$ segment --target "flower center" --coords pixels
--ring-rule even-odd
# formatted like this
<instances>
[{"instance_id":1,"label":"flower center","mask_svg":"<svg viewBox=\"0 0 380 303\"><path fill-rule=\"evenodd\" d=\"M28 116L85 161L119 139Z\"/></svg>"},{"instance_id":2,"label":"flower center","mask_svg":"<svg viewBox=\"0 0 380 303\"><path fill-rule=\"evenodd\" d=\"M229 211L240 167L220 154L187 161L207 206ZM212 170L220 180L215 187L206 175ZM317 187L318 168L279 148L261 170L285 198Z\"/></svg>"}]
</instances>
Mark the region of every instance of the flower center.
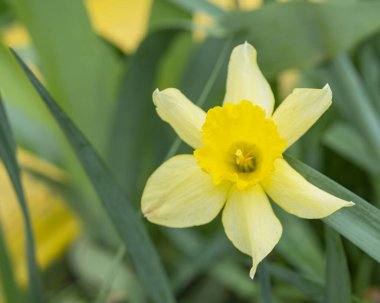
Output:
<instances>
[{"instance_id":1,"label":"flower center","mask_svg":"<svg viewBox=\"0 0 380 303\"><path fill-rule=\"evenodd\" d=\"M276 126L272 120L265 117L264 110L248 101L242 101L237 104L226 103L223 107L215 107L208 111L205 122L202 128L202 140L205 145L195 150L194 154L198 161L198 165L211 176L215 185L219 184L223 181L228 181L236 184L237 188L242 190L249 186L259 183L264 178L274 169L273 163L275 159L282 157L282 152L285 147L285 141L279 137Z\"/></svg>"},{"instance_id":2,"label":"flower center","mask_svg":"<svg viewBox=\"0 0 380 303\"><path fill-rule=\"evenodd\" d=\"M255 170L256 166L256 160L254 156L249 154L244 154L242 150L241 149L237 149L235 153L236 160L235 161L237 166L237 170L240 172L251 172Z\"/></svg>"},{"instance_id":3,"label":"flower center","mask_svg":"<svg viewBox=\"0 0 380 303\"><path fill-rule=\"evenodd\" d=\"M231 155L233 156L233 160L235 164L236 170L241 173L250 173L254 171L258 168L261 156L259 149L254 145L247 143L237 143L232 149Z\"/></svg>"}]
</instances>

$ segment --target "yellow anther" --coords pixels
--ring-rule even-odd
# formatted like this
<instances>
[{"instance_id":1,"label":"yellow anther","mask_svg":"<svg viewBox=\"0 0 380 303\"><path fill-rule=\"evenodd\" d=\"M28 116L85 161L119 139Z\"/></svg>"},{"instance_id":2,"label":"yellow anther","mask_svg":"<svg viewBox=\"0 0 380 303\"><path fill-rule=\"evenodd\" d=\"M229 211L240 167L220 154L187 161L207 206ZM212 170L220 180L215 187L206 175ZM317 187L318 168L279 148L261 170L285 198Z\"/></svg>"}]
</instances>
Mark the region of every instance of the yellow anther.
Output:
<instances>
[{"instance_id":1,"label":"yellow anther","mask_svg":"<svg viewBox=\"0 0 380 303\"><path fill-rule=\"evenodd\" d=\"M237 165L238 170L241 172L251 172L255 169L256 165L256 162L253 156L248 154L244 154L242 150L241 149L237 149L235 153L236 158L235 161Z\"/></svg>"}]
</instances>

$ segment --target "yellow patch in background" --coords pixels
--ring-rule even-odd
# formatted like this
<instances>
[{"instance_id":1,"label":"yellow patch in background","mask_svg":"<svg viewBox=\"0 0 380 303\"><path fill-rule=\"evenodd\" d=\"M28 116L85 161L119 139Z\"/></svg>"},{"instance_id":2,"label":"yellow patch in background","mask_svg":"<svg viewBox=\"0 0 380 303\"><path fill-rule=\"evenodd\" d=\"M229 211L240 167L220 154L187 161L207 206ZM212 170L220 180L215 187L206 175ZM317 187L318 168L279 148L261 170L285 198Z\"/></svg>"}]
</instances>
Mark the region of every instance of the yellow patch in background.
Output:
<instances>
[{"instance_id":1,"label":"yellow patch in background","mask_svg":"<svg viewBox=\"0 0 380 303\"><path fill-rule=\"evenodd\" d=\"M27 47L30 43L30 37L27 31L24 26L19 23L14 23L2 30L2 39L6 45L11 47L14 48L23 48Z\"/></svg>"},{"instance_id":2,"label":"yellow patch in background","mask_svg":"<svg viewBox=\"0 0 380 303\"><path fill-rule=\"evenodd\" d=\"M30 214L32 219L38 263L41 269L47 268L51 263L62 255L68 246L78 234L80 230L79 222L68 208L62 196L55 190L51 188L48 184L32 174L24 171L22 174L22 180ZM0 219L9 252L14 265L16 277L20 284L26 285L27 279L24 244L24 222L16 196L5 169L2 163L0 163ZM28 170L32 171L54 181L63 179L65 174L57 168L50 164L40 159L28 152L22 151L19 157L21 167L28 167Z\"/></svg>"},{"instance_id":3,"label":"yellow patch in background","mask_svg":"<svg viewBox=\"0 0 380 303\"><path fill-rule=\"evenodd\" d=\"M88 0L86 2L94 29L102 36L114 44L127 53L133 52L137 47L144 36L147 28L149 14L152 2L151 0L141 0L137 1L133 0Z\"/></svg>"},{"instance_id":4,"label":"yellow patch in background","mask_svg":"<svg viewBox=\"0 0 380 303\"><path fill-rule=\"evenodd\" d=\"M85 1L91 21L96 32L101 36L121 49L124 53L133 53L136 49L146 33L151 8L152 4L152 0L141 0L137 1L131 0L88 0ZM17 22L4 29L3 35L3 39L6 45L15 48L20 48L27 47L30 42L30 38L24 26ZM262 5L263 0L211 0L210 2L226 11L235 9L248 10L256 9ZM203 13L199 12L194 14L193 22L206 26L211 26L214 22L213 18ZM205 36L203 32L195 31L194 35L196 39L201 39Z\"/></svg>"}]
</instances>

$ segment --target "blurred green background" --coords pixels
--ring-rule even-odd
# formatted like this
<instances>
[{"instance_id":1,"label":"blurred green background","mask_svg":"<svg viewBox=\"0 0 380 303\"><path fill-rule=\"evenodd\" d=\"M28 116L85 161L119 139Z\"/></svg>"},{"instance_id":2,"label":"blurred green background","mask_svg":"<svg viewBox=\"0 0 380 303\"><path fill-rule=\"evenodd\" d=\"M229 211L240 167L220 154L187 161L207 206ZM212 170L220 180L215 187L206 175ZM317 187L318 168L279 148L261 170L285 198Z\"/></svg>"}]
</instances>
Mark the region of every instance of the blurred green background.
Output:
<instances>
[{"instance_id":1,"label":"blurred green background","mask_svg":"<svg viewBox=\"0 0 380 303\"><path fill-rule=\"evenodd\" d=\"M372 0L313 1L203 0L0 0L0 91L9 121L5 120L5 111L0 110L0 154L4 162L0 167L0 302L50 302L54 303L89 302L173 302L173 296L179 302L380 302L380 170L380 1ZM354 193L375 206L359 206L342 224L337 221L301 220L274 208L285 228L281 241L258 270L258 276L252 281L247 277L251 259L238 252L225 237L219 217L207 226L185 229L169 229L150 224L140 217L140 197L147 178L170 153L190 152L185 144L179 145L174 132L157 117L151 98L154 88L178 87L194 102L201 102L205 110L223 102L228 58L232 47L246 40L257 48L259 65L270 82L278 104L296 87L321 88L327 81L333 90L333 105L327 113L288 153L350 190L346 191L324 177L305 169L313 179L351 197ZM40 96L11 52L10 47L17 53L37 77L77 128L62 118L59 108L47 109ZM17 186L17 164L12 160L14 148L12 133L17 144L17 158L23 186ZM29 214L33 225L34 243L27 223ZM39 269L34 268L33 245ZM22 212L23 200L27 206L26 212Z\"/></svg>"}]
</instances>

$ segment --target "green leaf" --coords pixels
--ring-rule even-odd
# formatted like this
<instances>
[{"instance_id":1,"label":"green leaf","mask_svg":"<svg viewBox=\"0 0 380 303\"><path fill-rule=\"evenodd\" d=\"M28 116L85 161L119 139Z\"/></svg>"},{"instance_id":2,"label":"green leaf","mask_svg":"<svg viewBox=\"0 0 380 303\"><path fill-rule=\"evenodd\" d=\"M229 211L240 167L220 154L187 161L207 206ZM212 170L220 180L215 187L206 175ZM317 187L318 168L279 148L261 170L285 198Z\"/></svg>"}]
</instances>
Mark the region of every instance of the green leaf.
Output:
<instances>
[{"instance_id":1,"label":"green leaf","mask_svg":"<svg viewBox=\"0 0 380 303\"><path fill-rule=\"evenodd\" d=\"M359 297L361 297L365 295L365 293L371 285L371 281L373 276L373 274L376 270L377 267L375 261L369 257L365 255L360 258L358 262L357 269L356 269L353 283L355 295Z\"/></svg>"},{"instance_id":2,"label":"green leaf","mask_svg":"<svg viewBox=\"0 0 380 303\"><path fill-rule=\"evenodd\" d=\"M15 11L26 27L31 36L45 80L54 97L73 119L96 146L102 150L104 146L112 111L119 71L120 66L116 55L93 31L84 6L84 1L19 0L9 0ZM102 119L102 123L97 122Z\"/></svg>"},{"instance_id":3,"label":"green leaf","mask_svg":"<svg viewBox=\"0 0 380 303\"><path fill-rule=\"evenodd\" d=\"M271 280L270 276L271 276L269 271L267 261L263 260L260 264L258 268L258 276L261 286L261 293L263 300L264 303L269 303L273 302L271 291Z\"/></svg>"},{"instance_id":4,"label":"green leaf","mask_svg":"<svg viewBox=\"0 0 380 303\"><path fill-rule=\"evenodd\" d=\"M167 277L164 272L158 256L144 227L140 218L136 213L129 200L127 200L123 192L109 172L103 161L88 141L80 131L67 116L21 59L15 54L28 77L36 89L61 128L74 151L93 186L101 200L105 208L127 249L142 284L153 302L160 303L165 303L176 302L171 292Z\"/></svg>"},{"instance_id":5,"label":"green leaf","mask_svg":"<svg viewBox=\"0 0 380 303\"><path fill-rule=\"evenodd\" d=\"M192 13L202 12L208 15L216 17L220 17L224 15L225 13L223 10L209 2L205 0L166 0Z\"/></svg>"},{"instance_id":6,"label":"green leaf","mask_svg":"<svg viewBox=\"0 0 380 303\"><path fill-rule=\"evenodd\" d=\"M365 85L368 91L371 95L371 97L377 110L377 113L380 114L380 88L378 84L380 80L380 60L378 54L375 49L373 43L367 43L359 50L358 57L358 63L361 74ZM379 38L378 34L375 38Z\"/></svg>"},{"instance_id":7,"label":"green leaf","mask_svg":"<svg viewBox=\"0 0 380 303\"><path fill-rule=\"evenodd\" d=\"M373 258L380 263L380 210L348 190L312 168L293 158L286 156L286 158L292 166L310 182L320 188L343 199L355 202L354 206L342 209L322 220Z\"/></svg>"},{"instance_id":8,"label":"green leaf","mask_svg":"<svg viewBox=\"0 0 380 303\"><path fill-rule=\"evenodd\" d=\"M341 3L299 3L294 2L286 3L270 3L252 12L230 14L222 25L233 33L239 35L241 41L248 40L257 48L259 65L268 76L272 76L288 68L303 68L319 62L340 52L348 49L375 32L380 28L380 18L378 18L378 12L380 8L380 2L371 2Z\"/></svg>"},{"instance_id":9,"label":"green leaf","mask_svg":"<svg viewBox=\"0 0 380 303\"><path fill-rule=\"evenodd\" d=\"M105 213L100 204L92 192L84 174L79 166L71 149L47 108L41 101L40 97L16 60L9 50L0 41L0 89L4 97L6 104L7 110L12 122L12 126L18 142L23 146L31 150L43 158L48 159L54 163L64 164L66 169L70 171L71 175L74 180L73 184L79 189L82 195L79 199L82 203L77 203L76 199L66 199L70 205L81 217L83 223L87 226L92 228L87 228L93 235L105 242L110 243L119 243L117 237L112 225L108 221ZM83 196L87 194L85 198Z\"/></svg>"},{"instance_id":10,"label":"green leaf","mask_svg":"<svg viewBox=\"0 0 380 303\"><path fill-rule=\"evenodd\" d=\"M325 235L327 250L326 292L325 297L325 303L346 302L351 302L351 292L350 277L348 268L347 261L342 242L339 235L334 231L330 228L326 226L325 229ZM339 286L336 285L337 281L339 281Z\"/></svg>"},{"instance_id":11,"label":"green leaf","mask_svg":"<svg viewBox=\"0 0 380 303\"><path fill-rule=\"evenodd\" d=\"M285 260L295 267L312 280L319 282L323 280L325 267L324 264L324 257L316 235L310 225L310 223L294 216L290 216L284 211L274 204L272 205L276 208L276 213L283 225L283 234L275 250L278 251ZM301 240L303 249L296 250L293 248L298 245Z\"/></svg>"},{"instance_id":12,"label":"green leaf","mask_svg":"<svg viewBox=\"0 0 380 303\"><path fill-rule=\"evenodd\" d=\"M2 228L0 223L0 265L1 263L0 270L0 290L2 294L0 294L0 302L3 298L5 301L5 303L14 303L21 302L20 297L21 297L20 292L14 277L14 272L12 268L12 263L7 249L5 240Z\"/></svg>"},{"instance_id":13,"label":"green leaf","mask_svg":"<svg viewBox=\"0 0 380 303\"><path fill-rule=\"evenodd\" d=\"M226 71L230 52L233 46L231 42L223 39L209 38L202 43L196 50L190 59L187 67L185 70L181 83L181 90L188 98L194 102L199 99L207 97L207 100L201 100L201 106L205 109L221 104L222 99L223 100L226 82L226 72L221 72L217 73L209 91L204 92L206 83L210 81L210 76L219 71Z\"/></svg>"},{"instance_id":14,"label":"green leaf","mask_svg":"<svg viewBox=\"0 0 380 303\"><path fill-rule=\"evenodd\" d=\"M380 121L377 115L371 99L358 73L354 67L349 57L345 54L341 54L330 62L326 67L333 92L335 91L335 86L337 89L337 97L335 100L338 107L345 114L347 119L354 124L365 140L370 152L376 157L377 161L380 161Z\"/></svg>"},{"instance_id":15,"label":"green leaf","mask_svg":"<svg viewBox=\"0 0 380 303\"><path fill-rule=\"evenodd\" d=\"M248 272L246 268L242 267L233 259L226 258L211 268L209 275L221 284L226 288L233 292L240 298L242 302L259 302L258 297L260 296L258 283L252 283L252 280L248 278Z\"/></svg>"},{"instance_id":16,"label":"green leaf","mask_svg":"<svg viewBox=\"0 0 380 303\"><path fill-rule=\"evenodd\" d=\"M38 103L40 98L18 64L5 46L0 42L0 89L6 105L8 114L13 122L13 129L20 143L28 147L40 155L52 159L57 160L61 158L62 147L59 142L60 135L59 130L54 123L47 110L43 105ZM47 141L51 144L48 145L43 143Z\"/></svg>"},{"instance_id":17,"label":"green leaf","mask_svg":"<svg viewBox=\"0 0 380 303\"><path fill-rule=\"evenodd\" d=\"M369 147L360 135L353 127L346 123L338 123L340 122L334 124L326 133L322 141L330 148L339 154L345 157L369 173L374 175L379 174L379 166L375 165L376 161L373 155L369 151Z\"/></svg>"},{"instance_id":18,"label":"green leaf","mask_svg":"<svg viewBox=\"0 0 380 303\"><path fill-rule=\"evenodd\" d=\"M190 21L192 17L192 14L182 8L167 0L154 0L152 4L149 19L149 31L152 32L163 27L168 25L173 24L184 21Z\"/></svg>"},{"instance_id":19,"label":"green leaf","mask_svg":"<svg viewBox=\"0 0 380 303\"><path fill-rule=\"evenodd\" d=\"M222 257L228 254L232 248L226 237L224 233L218 232L199 252L191 261L191 262L181 267L173 279L176 292L180 296L198 276L205 272ZM247 274L248 277L248 271Z\"/></svg>"},{"instance_id":20,"label":"green leaf","mask_svg":"<svg viewBox=\"0 0 380 303\"><path fill-rule=\"evenodd\" d=\"M68 256L69 266L81 284L88 286L95 290L99 289L98 297L93 302L108 302L106 296L109 292L109 297L117 296L120 300L128 298L129 301L135 303L145 302L146 298L143 290L140 286L132 269L122 261L126 253L125 247L121 245L116 254L101 245L86 238L80 238L70 249ZM54 299L52 302L56 302Z\"/></svg>"},{"instance_id":21,"label":"green leaf","mask_svg":"<svg viewBox=\"0 0 380 303\"><path fill-rule=\"evenodd\" d=\"M117 275L118 275L118 271L122 264L122 261L126 253L126 249L122 244L118 249L113 261L106 270L107 270L107 272L105 276L105 279L102 284L100 290L96 299L95 303L100 303L107 302L107 298L111 290L112 285L115 280Z\"/></svg>"},{"instance_id":22,"label":"green leaf","mask_svg":"<svg viewBox=\"0 0 380 303\"><path fill-rule=\"evenodd\" d=\"M310 280L299 274L287 268L287 267L271 263L269 266L269 270L272 276L281 280L293 286L305 294L307 298L312 299L316 302L320 302L322 298L323 289L321 284Z\"/></svg>"},{"instance_id":23,"label":"green leaf","mask_svg":"<svg viewBox=\"0 0 380 303\"><path fill-rule=\"evenodd\" d=\"M226 61L227 57L228 50L231 48L229 40L226 40L223 45L218 56L214 56L217 60L212 67L210 74L203 74L203 76L209 76L205 79L205 84L202 83L203 87L199 97L195 103L198 107L203 107L208 99L210 98L210 94L215 85L220 77L220 72ZM177 136L175 140L170 147L166 155L165 160L175 155L178 151L182 143L181 139ZM199 66L197 67L204 71L205 67L207 68L214 61L210 61L207 65ZM184 90L186 95L186 87L189 87L187 82L184 80ZM220 42L219 40L215 40L212 42L219 44ZM194 91L193 85L191 85L191 91ZM194 84L194 81L190 81L191 84ZM194 73L188 73L194 76Z\"/></svg>"},{"instance_id":24,"label":"green leaf","mask_svg":"<svg viewBox=\"0 0 380 303\"><path fill-rule=\"evenodd\" d=\"M113 119L114 123L112 131L109 135L109 162L111 168L118 180L119 184L123 184L124 189L132 196L133 200L138 200L144 183L152 169L163 156L164 152L162 149L164 139L157 140L157 134L161 132L162 136L165 125L159 120L152 101L152 93L155 88L154 84L158 68L162 58L173 40L179 32L175 30L163 30L148 35L141 44L135 54L126 64L125 74L121 82L120 90L117 104ZM112 142L118 142L117 149Z\"/></svg>"},{"instance_id":25,"label":"green leaf","mask_svg":"<svg viewBox=\"0 0 380 303\"><path fill-rule=\"evenodd\" d=\"M43 294L41 281L36 260L34 238L31 219L29 213L27 204L21 183L19 166L18 166L16 158L16 147L12 135L11 130L4 107L2 100L0 98L0 156L8 173L18 199L24 221L24 225L26 237L26 254L28 273L28 282L29 299L31 303L41 303L45 302Z\"/></svg>"}]
</instances>

